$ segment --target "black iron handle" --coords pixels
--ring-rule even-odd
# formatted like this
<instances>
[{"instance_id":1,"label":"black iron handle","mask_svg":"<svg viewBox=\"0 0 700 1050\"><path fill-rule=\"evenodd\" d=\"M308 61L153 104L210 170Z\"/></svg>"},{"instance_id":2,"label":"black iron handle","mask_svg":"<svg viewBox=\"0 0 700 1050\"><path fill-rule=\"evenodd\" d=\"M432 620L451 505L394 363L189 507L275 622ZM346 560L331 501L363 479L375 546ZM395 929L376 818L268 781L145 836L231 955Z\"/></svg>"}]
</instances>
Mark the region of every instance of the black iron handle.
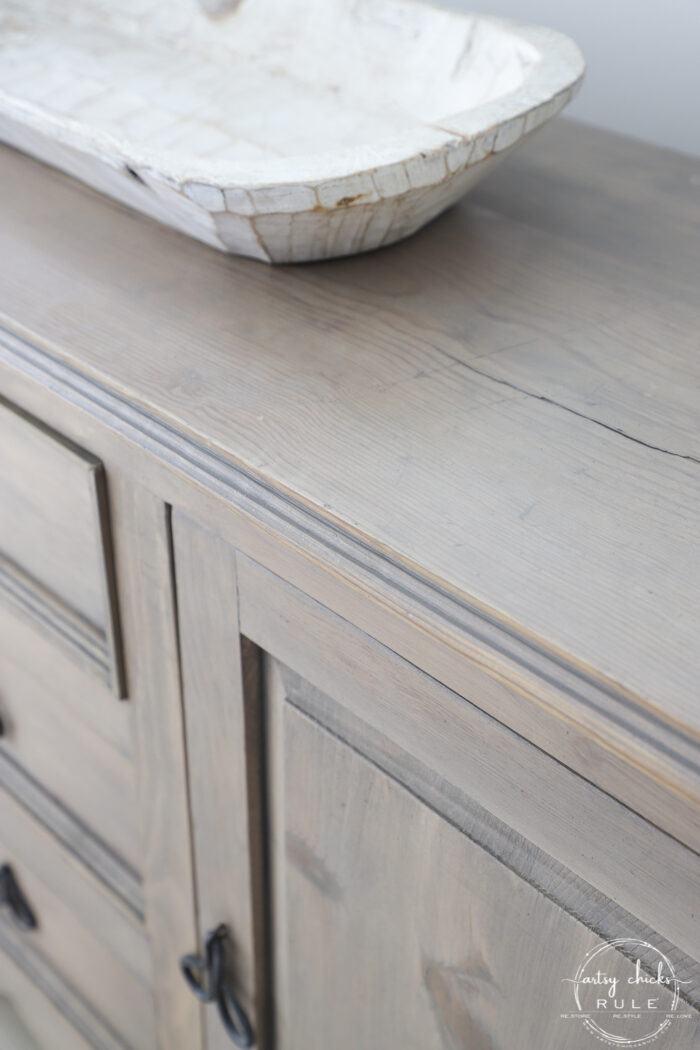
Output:
<instances>
[{"instance_id":1,"label":"black iron handle","mask_svg":"<svg viewBox=\"0 0 700 1050\"><path fill-rule=\"evenodd\" d=\"M203 1003L216 1003L221 1021L228 1035L238 1047L247 1048L252 1047L255 1041L251 1025L246 1013L227 982L225 971L225 960L226 946L229 936L227 927L222 924L206 935L203 956L188 954L183 956L180 961L181 972L191 991Z\"/></svg>"},{"instance_id":2,"label":"black iron handle","mask_svg":"<svg viewBox=\"0 0 700 1050\"><path fill-rule=\"evenodd\" d=\"M36 928L37 924L35 916L20 887L9 864L5 864L0 867L0 905L6 905L9 909L18 925L25 930L30 930Z\"/></svg>"}]
</instances>

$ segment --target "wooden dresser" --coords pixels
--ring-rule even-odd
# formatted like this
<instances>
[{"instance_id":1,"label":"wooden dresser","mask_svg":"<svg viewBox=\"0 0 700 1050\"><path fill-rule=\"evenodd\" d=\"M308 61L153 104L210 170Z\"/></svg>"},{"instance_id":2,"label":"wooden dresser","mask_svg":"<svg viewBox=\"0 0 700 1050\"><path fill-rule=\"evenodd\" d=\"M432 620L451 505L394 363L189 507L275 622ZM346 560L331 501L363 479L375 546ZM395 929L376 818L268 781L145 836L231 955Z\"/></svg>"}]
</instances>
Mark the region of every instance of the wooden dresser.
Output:
<instances>
[{"instance_id":1,"label":"wooden dresser","mask_svg":"<svg viewBox=\"0 0 700 1050\"><path fill-rule=\"evenodd\" d=\"M276 269L219 254L153 223L7 148L0 153L0 825L0 1045L62 1050L220 1050L238 1044L278 1050L577 1050L601 1043L697 1048L700 982L700 164L563 120L517 152L472 196L412 240L376 254L307 267ZM591 1003L586 973L618 973L622 1005ZM659 983L659 957L677 981Z\"/></svg>"}]
</instances>

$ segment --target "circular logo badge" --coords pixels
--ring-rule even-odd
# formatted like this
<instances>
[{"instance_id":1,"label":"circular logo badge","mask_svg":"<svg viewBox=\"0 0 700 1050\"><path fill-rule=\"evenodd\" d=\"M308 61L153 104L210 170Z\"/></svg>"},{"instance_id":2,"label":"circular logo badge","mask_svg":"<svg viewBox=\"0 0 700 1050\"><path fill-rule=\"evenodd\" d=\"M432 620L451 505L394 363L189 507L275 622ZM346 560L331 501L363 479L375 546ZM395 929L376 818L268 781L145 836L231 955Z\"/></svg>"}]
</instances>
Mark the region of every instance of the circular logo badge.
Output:
<instances>
[{"instance_id":1,"label":"circular logo badge","mask_svg":"<svg viewBox=\"0 0 700 1050\"><path fill-rule=\"evenodd\" d=\"M635 939L621 938L601 944L587 953L574 978L563 978L572 984L577 1013L567 1017L579 1017L589 1031L600 1039L617 1046L642 1046L658 1038L678 1017L680 980L676 976L672 964L665 954L647 942Z\"/></svg>"}]
</instances>

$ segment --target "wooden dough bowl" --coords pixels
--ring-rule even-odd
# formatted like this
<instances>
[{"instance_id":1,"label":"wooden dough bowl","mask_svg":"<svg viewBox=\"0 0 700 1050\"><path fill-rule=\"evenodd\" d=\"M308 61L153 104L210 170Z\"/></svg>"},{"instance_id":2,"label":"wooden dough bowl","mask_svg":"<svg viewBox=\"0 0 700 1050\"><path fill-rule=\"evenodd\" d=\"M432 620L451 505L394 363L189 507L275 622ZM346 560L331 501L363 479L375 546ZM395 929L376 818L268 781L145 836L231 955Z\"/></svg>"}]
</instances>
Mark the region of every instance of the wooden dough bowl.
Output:
<instances>
[{"instance_id":1,"label":"wooden dough bowl","mask_svg":"<svg viewBox=\"0 0 700 1050\"><path fill-rule=\"evenodd\" d=\"M494 18L458 13L408 0L246 0L234 5L177 0L0 0L0 138L129 205L219 249L273 262L299 262L361 252L405 238L448 207L492 169L519 141L557 114L579 86L585 65L578 47L561 33Z\"/></svg>"}]
</instances>

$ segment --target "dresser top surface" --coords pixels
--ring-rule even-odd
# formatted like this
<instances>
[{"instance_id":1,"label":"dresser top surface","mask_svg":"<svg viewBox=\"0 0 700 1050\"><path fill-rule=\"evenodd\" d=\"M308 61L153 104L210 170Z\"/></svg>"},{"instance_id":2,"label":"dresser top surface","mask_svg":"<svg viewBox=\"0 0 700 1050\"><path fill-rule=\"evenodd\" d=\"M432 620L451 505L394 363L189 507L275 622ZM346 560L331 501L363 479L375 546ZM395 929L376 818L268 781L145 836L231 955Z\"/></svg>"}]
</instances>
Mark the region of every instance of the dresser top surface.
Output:
<instances>
[{"instance_id":1,"label":"dresser top surface","mask_svg":"<svg viewBox=\"0 0 700 1050\"><path fill-rule=\"evenodd\" d=\"M328 263L277 269L220 254L125 209L8 148L0 151L2 186L0 310L8 328L28 333L57 357L422 577L582 669L608 680L687 730L700 731L700 555L700 164L692 160L560 119L514 153L478 190L420 234L382 252Z\"/></svg>"}]
</instances>

